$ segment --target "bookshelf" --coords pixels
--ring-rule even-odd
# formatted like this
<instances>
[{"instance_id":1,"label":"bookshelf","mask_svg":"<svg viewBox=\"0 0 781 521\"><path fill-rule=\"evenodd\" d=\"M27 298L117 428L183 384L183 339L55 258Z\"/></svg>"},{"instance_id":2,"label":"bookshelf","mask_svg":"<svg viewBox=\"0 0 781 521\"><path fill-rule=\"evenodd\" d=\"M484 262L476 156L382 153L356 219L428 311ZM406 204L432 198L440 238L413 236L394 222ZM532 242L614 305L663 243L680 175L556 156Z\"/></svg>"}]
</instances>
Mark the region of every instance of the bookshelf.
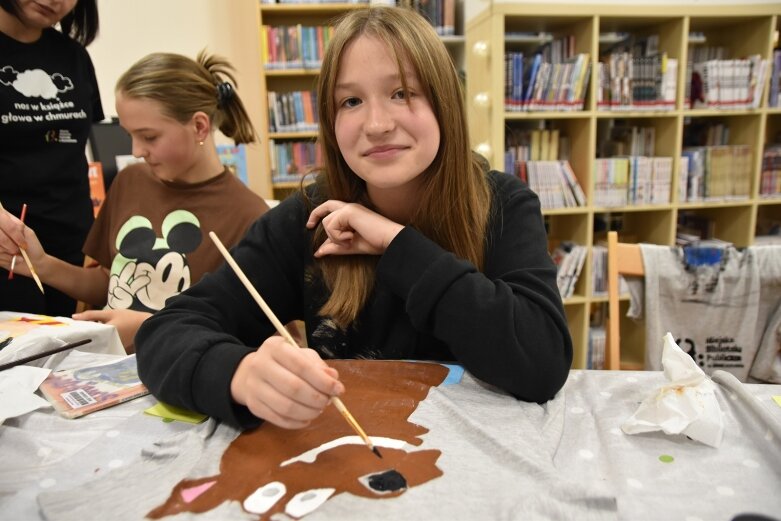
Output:
<instances>
[{"instance_id":1,"label":"bookshelf","mask_svg":"<svg viewBox=\"0 0 781 521\"><path fill-rule=\"evenodd\" d=\"M588 199L584 206L543 210L552 250L561 240L591 247L572 296L564 301L575 350L573 368L588 368L589 323L608 299L595 293L594 268L599 262L594 252L608 229L618 228L622 241L675 245L679 219L706 223L713 235L743 248L781 222L781 197L761 195L764 144L781 143L781 108L768 106L774 48L781 23L781 3L720 5L546 4L537 3L493 2L466 23L467 92L472 146L484 155L493 167L504 171L506 137L513 133L530 129L552 129L568 137L569 161ZM507 111L505 104L505 53L516 52L530 57L541 44L558 39L570 39L573 53L588 53L591 68L582 109ZM615 206L597 206L598 164L614 126L650 130L652 156L670 158L672 168L669 197L665 201ZM668 103L634 103L616 107L605 103L598 72L600 57L607 63L612 50L629 36L631 42L649 42L675 69L668 73ZM720 136L725 148L747 146L750 152L745 164L747 178L735 195L687 200L688 195L679 193L679 181L684 181L684 140L690 139L695 126L716 127L729 129ZM770 62L756 106L728 104L690 105L690 57L701 56L703 47L722 48L724 60L737 60L755 55ZM622 362L641 369L644 356L644 324L622 320ZM628 306L627 298L622 300L623 314Z\"/></svg>"},{"instance_id":2,"label":"bookshelf","mask_svg":"<svg viewBox=\"0 0 781 521\"><path fill-rule=\"evenodd\" d=\"M259 133L263 154L262 162L267 192L277 199L282 199L300 187L300 180L295 178L281 179L276 174L282 170L278 157L275 153L274 146L288 146L291 150L294 143L314 144L317 136L316 130L283 129L272 129L273 117L270 113L268 93L285 93L311 91L316 89L318 69L315 65L309 68L284 66L271 70L262 62L259 67L262 111L259 124ZM257 24L262 58L269 42L263 27L297 26L312 27L332 25L335 18L350 10L368 8L368 0L357 3L269 3L259 2L257 9ZM455 0L453 4L455 13L451 30L442 30L442 39L459 71L465 71L465 44L462 0ZM401 0L403 4L418 4L409 0ZM426 5L438 5L447 1L443 0Z\"/></svg>"}]
</instances>

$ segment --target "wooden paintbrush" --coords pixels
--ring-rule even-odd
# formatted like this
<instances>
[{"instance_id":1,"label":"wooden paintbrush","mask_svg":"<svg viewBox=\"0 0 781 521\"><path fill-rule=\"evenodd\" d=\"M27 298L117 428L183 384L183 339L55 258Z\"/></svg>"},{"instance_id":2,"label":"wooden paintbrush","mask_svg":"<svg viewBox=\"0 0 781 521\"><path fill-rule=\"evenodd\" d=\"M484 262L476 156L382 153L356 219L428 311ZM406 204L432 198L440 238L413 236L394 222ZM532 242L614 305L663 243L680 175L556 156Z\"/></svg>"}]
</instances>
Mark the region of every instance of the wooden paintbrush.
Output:
<instances>
[{"instance_id":1,"label":"wooden paintbrush","mask_svg":"<svg viewBox=\"0 0 781 521\"><path fill-rule=\"evenodd\" d=\"M248 291L272 323L280 335L289 343L294 346L299 347L297 343L290 333L279 320L254 287L228 251L214 232L212 230L209 235L225 259ZM376 455L382 459L382 456L365 432L338 397L332 397L331 401L350 426L361 438L369 449Z\"/></svg>"},{"instance_id":2,"label":"wooden paintbrush","mask_svg":"<svg viewBox=\"0 0 781 521\"><path fill-rule=\"evenodd\" d=\"M40 279L35 270L25 249L21 248L20 247L20 251L25 262L33 278L41 293L44 293L44 289ZM11 268L9 272L9 280L13 278L13 272L15 265L16 257L14 256L11 263ZM26 215L27 205L24 203L21 213L20 219L23 223ZM4 209L0 202L0 210Z\"/></svg>"},{"instance_id":3,"label":"wooden paintbrush","mask_svg":"<svg viewBox=\"0 0 781 521\"><path fill-rule=\"evenodd\" d=\"M7 363L0 365L0 371L7 369L49 356L70 349L89 343L93 340L90 339L84 339L46 351Z\"/></svg>"},{"instance_id":4,"label":"wooden paintbrush","mask_svg":"<svg viewBox=\"0 0 781 521\"><path fill-rule=\"evenodd\" d=\"M8 280L12 280L14 275L14 271L17 257L15 254L12 258L11 266L8 275ZM21 222L24 223L27 207L28 204L24 203L21 210L20 219Z\"/></svg>"},{"instance_id":5,"label":"wooden paintbrush","mask_svg":"<svg viewBox=\"0 0 781 521\"><path fill-rule=\"evenodd\" d=\"M44 293L44 289L42 285L41 281L34 268L24 248L20 248L21 253L30 271L33 278L42 294Z\"/></svg>"}]
</instances>

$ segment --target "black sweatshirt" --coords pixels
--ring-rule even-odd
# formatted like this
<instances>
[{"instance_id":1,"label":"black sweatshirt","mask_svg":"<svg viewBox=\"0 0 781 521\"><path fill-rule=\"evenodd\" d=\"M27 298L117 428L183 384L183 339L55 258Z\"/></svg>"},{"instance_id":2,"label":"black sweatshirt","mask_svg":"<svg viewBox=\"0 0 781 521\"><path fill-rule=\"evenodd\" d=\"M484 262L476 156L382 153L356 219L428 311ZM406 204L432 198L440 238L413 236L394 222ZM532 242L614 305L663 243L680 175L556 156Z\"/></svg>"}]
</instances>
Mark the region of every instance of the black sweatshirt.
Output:
<instances>
[{"instance_id":1,"label":"black sweatshirt","mask_svg":"<svg viewBox=\"0 0 781 521\"><path fill-rule=\"evenodd\" d=\"M304 319L309 347L318 351L323 358L406 359L456 361L478 379L498 387L525 401L543 402L552 398L565 383L572 359L572 345L556 281L556 269L550 257L538 197L516 177L492 171L487 175L493 196L486 243L484 272L479 272L473 264L450 253L408 225L394 239L377 263L375 287L359 317L346 331L335 327L332 321L316 314L329 295L319 275L313 255L312 232L305 227L309 212L301 194L289 198L257 220L231 254L282 323ZM167 303L165 308L145 321L135 339L140 377L152 394L164 402L195 410L241 427L255 427L260 421L230 397L230 382L241 359L258 348L276 330L229 267L225 265Z\"/></svg>"}]
</instances>

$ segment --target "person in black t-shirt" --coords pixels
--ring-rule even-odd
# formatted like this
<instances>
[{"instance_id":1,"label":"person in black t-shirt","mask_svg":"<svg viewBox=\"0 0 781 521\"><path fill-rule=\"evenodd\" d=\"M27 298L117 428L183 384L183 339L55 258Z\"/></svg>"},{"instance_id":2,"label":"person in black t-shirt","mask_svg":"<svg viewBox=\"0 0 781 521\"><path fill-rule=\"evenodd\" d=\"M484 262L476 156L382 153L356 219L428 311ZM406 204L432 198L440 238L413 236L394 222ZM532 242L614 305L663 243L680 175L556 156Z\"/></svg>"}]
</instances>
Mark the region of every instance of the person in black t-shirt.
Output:
<instances>
[{"instance_id":1,"label":"person in black t-shirt","mask_svg":"<svg viewBox=\"0 0 781 521\"><path fill-rule=\"evenodd\" d=\"M26 223L34 229L47 252L72 264L82 265L84 259L81 249L93 221L93 210L89 192L85 146L92 123L104 119L94 68L85 46L92 42L98 31L98 13L96 0L63 0L55 2L24 0L0 0L0 201L6 210L18 217L23 204L28 204ZM8 280L8 264L0 267L0 309L70 317L77 301L47 285L42 295L31 278L21 276ZM58 22L61 30L53 29Z\"/></svg>"}]
</instances>

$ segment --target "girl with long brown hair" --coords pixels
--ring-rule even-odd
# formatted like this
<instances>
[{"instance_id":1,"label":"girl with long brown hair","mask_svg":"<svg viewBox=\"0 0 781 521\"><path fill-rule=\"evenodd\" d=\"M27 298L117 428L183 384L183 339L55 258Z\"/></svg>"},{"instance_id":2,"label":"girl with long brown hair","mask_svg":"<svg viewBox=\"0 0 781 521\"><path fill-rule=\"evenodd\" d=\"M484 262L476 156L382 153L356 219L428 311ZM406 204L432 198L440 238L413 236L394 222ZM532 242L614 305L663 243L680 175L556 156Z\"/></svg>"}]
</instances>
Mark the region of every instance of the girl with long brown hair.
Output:
<instances>
[{"instance_id":1,"label":"girl with long brown hair","mask_svg":"<svg viewBox=\"0 0 781 521\"><path fill-rule=\"evenodd\" d=\"M556 283L556 270L546 250L546 239L538 198L518 178L484 169L485 162L471 152L460 82L445 47L429 24L411 9L377 7L350 12L340 20L326 52L318 83L320 137L325 160L315 182L259 219L232 255L281 321L305 320L308 349L293 349L274 329L229 267L225 267L169 302L166 308L146 322L136 338L141 378L161 400L203 412L242 427L257 425L261 418L287 428L304 427L321 412L331 397L345 391L336 372L322 360L332 358L407 359L456 361L478 378L524 400L541 402L552 398L565 382L572 356L571 340Z\"/></svg>"}]
</instances>

